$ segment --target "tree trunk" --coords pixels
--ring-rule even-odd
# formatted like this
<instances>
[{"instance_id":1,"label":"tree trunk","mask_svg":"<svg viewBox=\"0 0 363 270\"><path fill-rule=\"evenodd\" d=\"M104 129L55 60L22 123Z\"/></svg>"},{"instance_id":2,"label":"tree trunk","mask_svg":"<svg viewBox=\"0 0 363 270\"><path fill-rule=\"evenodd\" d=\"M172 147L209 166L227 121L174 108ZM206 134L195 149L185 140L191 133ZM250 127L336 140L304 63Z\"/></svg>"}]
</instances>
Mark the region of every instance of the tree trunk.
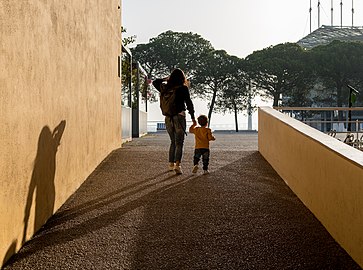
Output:
<instances>
[{"instance_id":1,"label":"tree trunk","mask_svg":"<svg viewBox=\"0 0 363 270\"><path fill-rule=\"evenodd\" d=\"M238 114L237 107L235 103L233 103L234 109L235 122L235 126L236 132L239 132L238 127Z\"/></svg>"},{"instance_id":2,"label":"tree trunk","mask_svg":"<svg viewBox=\"0 0 363 270\"><path fill-rule=\"evenodd\" d=\"M275 107L279 106L279 100L280 94L281 93L277 92L275 94L274 92L273 99L273 107Z\"/></svg>"},{"instance_id":3,"label":"tree trunk","mask_svg":"<svg viewBox=\"0 0 363 270\"><path fill-rule=\"evenodd\" d=\"M208 115L208 127L210 127L211 119L212 114L216 98L217 91L215 88L213 91L213 94L209 110Z\"/></svg>"}]
</instances>

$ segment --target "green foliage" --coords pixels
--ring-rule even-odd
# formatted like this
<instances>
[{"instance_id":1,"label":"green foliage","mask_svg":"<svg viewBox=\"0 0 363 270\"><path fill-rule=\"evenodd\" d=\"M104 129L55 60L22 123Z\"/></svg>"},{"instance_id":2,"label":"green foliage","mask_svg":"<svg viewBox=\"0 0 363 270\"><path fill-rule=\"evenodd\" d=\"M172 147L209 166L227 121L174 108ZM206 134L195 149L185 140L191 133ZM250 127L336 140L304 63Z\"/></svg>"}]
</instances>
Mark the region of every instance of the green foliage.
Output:
<instances>
[{"instance_id":1,"label":"green foliage","mask_svg":"<svg viewBox=\"0 0 363 270\"><path fill-rule=\"evenodd\" d=\"M300 46L294 43L284 43L269 47L259 51L257 51L247 57L246 59L249 64L249 73L256 87L263 90L260 94L273 98L273 105L277 107L281 94L283 98L301 93L301 91L306 91L307 87L311 84L311 73L306 64L304 56L306 54Z\"/></svg>"},{"instance_id":2,"label":"green foliage","mask_svg":"<svg viewBox=\"0 0 363 270\"><path fill-rule=\"evenodd\" d=\"M156 93L151 89L149 77L142 74L138 77L137 74L138 73L137 69L134 65L135 61L129 57L124 51L121 56L121 70L122 92L122 104L126 106L130 106L135 109L137 106L136 88L138 85L140 93L139 94L142 102L152 101L150 102L156 101ZM136 34L131 36L122 38L122 43L125 47L135 42L136 40ZM126 33L127 29L121 26L121 32ZM131 62L133 62L133 66L131 70Z\"/></svg>"},{"instance_id":3,"label":"green foliage","mask_svg":"<svg viewBox=\"0 0 363 270\"><path fill-rule=\"evenodd\" d=\"M231 60L229 73L224 83L224 91L219 92L217 101L216 102L215 111L224 113L227 112L233 113L235 112L239 113L249 109L249 102L251 98L253 98L254 94L251 90L250 80L248 75L246 69L245 61L236 57L231 57Z\"/></svg>"},{"instance_id":4,"label":"green foliage","mask_svg":"<svg viewBox=\"0 0 363 270\"><path fill-rule=\"evenodd\" d=\"M237 114L247 108L248 94L247 86L249 80L245 68L246 68L244 60L237 57L228 55L224 50L212 51L205 60L205 63L197 73L194 79L194 93L203 99L210 98L208 117L211 118L212 112L232 112Z\"/></svg>"},{"instance_id":5,"label":"green foliage","mask_svg":"<svg viewBox=\"0 0 363 270\"><path fill-rule=\"evenodd\" d=\"M350 42L334 41L327 45L322 45L312 49L311 53L314 64L314 68L325 86L333 88L334 98L337 106L341 107L343 104L348 105L349 90L346 85L349 84L353 85L356 87L363 87L363 43L359 42ZM363 104L362 101L363 95L356 98L358 103Z\"/></svg>"},{"instance_id":6,"label":"green foliage","mask_svg":"<svg viewBox=\"0 0 363 270\"><path fill-rule=\"evenodd\" d=\"M167 31L150 40L148 44L140 44L132 49L133 58L141 63L147 73L147 78L166 77L176 67L183 69L191 82L191 94L209 101L209 108L208 117L211 122L212 112L233 112L236 117L236 131L237 129L237 114L247 110L250 114L254 107L250 102L258 93L263 98L273 98L273 106L301 106L305 107L315 105L332 106L335 101L340 106L347 90L345 86L348 83L358 88L363 86L363 44L334 41L328 45L317 47L311 50L305 50L295 43L283 43L254 52L244 59L229 55L225 50L215 50L209 42L197 34ZM363 102L363 90L357 97L356 105ZM278 104L282 95L282 104Z\"/></svg>"},{"instance_id":7,"label":"green foliage","mask_svg":"<svg viewBox=\"0 0 363 270\"><path fill-rule=\"evenodd\" d=\"M128 46L130 44L134 43L136 40L136 35L131 35L133 36L127 37L122 38L122 43L124 46ZM127 31L127 29L121 26L121 33L126 33Z\"/></svg>"},{"instance_id":8,"label":"green foliage","mask_svg":"<svg viewBox=\"0 0 363 270\"><path fill-rule=\"evenodd\" d=\"M177 67L183 69L188 77L192 77L193 75L199 67L204 55L213 50L213 48L209 41L205 40L198 34L168 31L167 31L154 38L150 39L150 42L146 44L140 44L133 48L132 51L134 58L138 60L148 73L149 78L162 77L168 76L173 69Z\"/></svg>"},{"instance_id":9,"label":"green foliage","mask_svg":"<svg viewBox=\"0 0 363 270\"><path fill-rule=\"evenodd\" d=\"M239 87L245 84L245 80L244 76L245 74L242 69L242 60L237 57L228 55L224 50L214 50L207 54L206 54L193 79L193 88L194 94L202 98L203 99L210 98L208 117L211 122L212 112L215 110L221 112L234 111L240 111L245 105L242 96L244 87ZM240 98L241 103L237 107L232 103L233 99L237 101Z\"/></svg>"},{"instance_id":10,"label":"green foliage","mask_svg":"<svg viewBox=\"0 0 363 270\"><path fill-rule=\"evenodd\" d=\"M136 109L138 100L136 96L137 92L136 88L139 87L139 98L141 102L151 101L152 102L156 100L157 93L151 89L151 85L150 87L151 82L146 75L139 71L136 64L134 63L131 64L129 55L125 53L122 53L121 60L121 65L122 73L121 71L122 91L122 105L131 107Z\"/></svg>"},{"instance_id":11,"label":"green foliage","mask_svg":"<svg viewBox=\"0 0 363 270\"><path fill-rule=\"evenodd\" d=\"M255 108L251 103L255 93L252 88L251 80L247 72L247 66L245 61L236 57L231 57L230 68L229 73L225 81L225 85L224 90L217 93L217 98L213 110L217 112L224 113L228 112L234 114L235 126L236 133L238 131L238 114L245 112L250 116Z\"/></svg>"}]
</instances>

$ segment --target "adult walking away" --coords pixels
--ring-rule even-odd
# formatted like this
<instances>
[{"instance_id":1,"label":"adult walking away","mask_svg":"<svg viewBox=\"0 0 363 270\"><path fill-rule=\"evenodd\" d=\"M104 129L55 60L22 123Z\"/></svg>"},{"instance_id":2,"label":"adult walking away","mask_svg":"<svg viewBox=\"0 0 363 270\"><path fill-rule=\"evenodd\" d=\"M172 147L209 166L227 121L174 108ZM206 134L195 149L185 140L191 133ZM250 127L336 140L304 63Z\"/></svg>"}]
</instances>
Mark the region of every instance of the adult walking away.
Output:
<instances>
[{"instance_id":1,"label":"adult walking away","mask_svg":"<svg viewBox=\"0 0 363 270\"><path fill-rule=\"evenodd\" d=\"M169 77L154 80L153 83L154 87L160 92L160 105L162 112L165 117L165 123L167 131L170 137L169 158L169 165L168 167L170 171L174 170L176 174L182 174L181 164L183 151L184 140L186 132L186 110L187 108L194 125L196 122L194 115L194 108L192 100L191 100L186 78L184 72L178 68L173 70Z\"/></svg>"}]
</instances>

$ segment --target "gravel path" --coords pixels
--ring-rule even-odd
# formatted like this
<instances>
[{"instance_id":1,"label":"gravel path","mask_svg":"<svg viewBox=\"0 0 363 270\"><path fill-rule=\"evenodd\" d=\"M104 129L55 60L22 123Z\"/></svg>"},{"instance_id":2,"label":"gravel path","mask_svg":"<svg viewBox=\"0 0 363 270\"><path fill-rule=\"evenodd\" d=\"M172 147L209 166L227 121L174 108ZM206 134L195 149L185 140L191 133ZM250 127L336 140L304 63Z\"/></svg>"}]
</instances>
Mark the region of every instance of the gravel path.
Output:
<instances>
[{"instance_id":1,"label":"gravel path","mask_svg":"<svg viewBox=\"0 0 363 270\"><path fill-rule=\"evenodd\" d=\"M168 137L166 133L153 133L133 141L114 151L104 160L79 189L55 214L39 232L12 258L4 269L204 269L320 269L361 269L334 240L320 223L290 190L257 150L257 133L238 133L216 132L217 141L211 143L210 175L192 174L193 136L187 135L182 166L184 173L178 176L167 170L167 159Z\"/></svg>"}]
</instances>

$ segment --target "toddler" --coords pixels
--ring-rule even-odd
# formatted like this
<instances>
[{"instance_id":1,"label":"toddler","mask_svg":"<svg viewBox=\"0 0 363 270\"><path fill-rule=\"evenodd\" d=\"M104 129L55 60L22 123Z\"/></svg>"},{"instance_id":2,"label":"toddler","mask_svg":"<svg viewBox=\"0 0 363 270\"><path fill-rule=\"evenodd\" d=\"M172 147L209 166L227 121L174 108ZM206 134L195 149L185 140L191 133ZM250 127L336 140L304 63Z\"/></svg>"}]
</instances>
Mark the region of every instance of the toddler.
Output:
<instances>
[{"instance_id":1,"label":"toddler","mask_svg":"<svg viewBox=\"0 0 363 270\"><path fill-rule=\"evenodd\" d=\"M212 133L211 129L207 127L208 122L208 118L204 115L200 115L197 119L200 127L196 127L195 123L189 128L189 132L195 134L195 145L194 158L193 162L194 166L191 173L197 173L198 169L199 169L198 164L202 156L203 168L203 174L208 174L209 173L208 169L210 152L209 147L209 141L213 141L216 139Z\"/></svg>"}]
</instances>

